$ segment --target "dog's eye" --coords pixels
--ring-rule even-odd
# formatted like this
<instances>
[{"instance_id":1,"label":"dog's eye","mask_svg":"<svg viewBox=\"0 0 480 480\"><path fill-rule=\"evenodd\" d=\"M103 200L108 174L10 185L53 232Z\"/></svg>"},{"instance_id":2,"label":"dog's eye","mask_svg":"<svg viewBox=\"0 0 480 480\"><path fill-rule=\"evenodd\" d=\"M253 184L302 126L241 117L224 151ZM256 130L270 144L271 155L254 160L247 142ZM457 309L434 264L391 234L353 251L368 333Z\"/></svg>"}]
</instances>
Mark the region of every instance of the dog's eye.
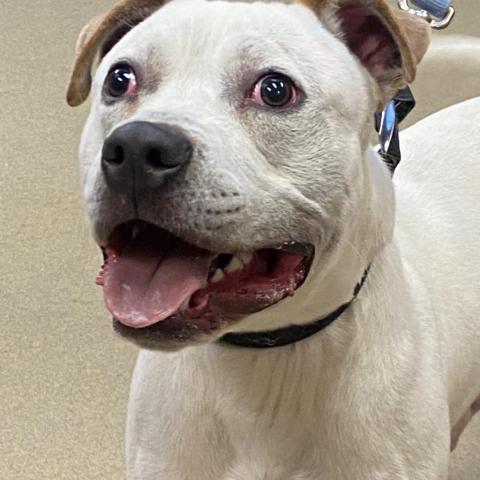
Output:
<instances>
[{"instance_id":1,"label":"dog's eye","mask_svg":"<svg viewBox=\"0 0 480 480\"><path fill-rule=\"evenodd\" d=\"M107 77L105 86L107 94L112 97L132 96L136 94L137 90L137 84L135 72L132 67L127 64L116 64L110 71Z\"/></svg>"},{"instance_id":2,"label":"dog's eye","mask_svg":"<svg viewBox=\"0 0 480 480\"><path fill-rule=\"evenodd\" d=\"M255 86L252 95L252 100L257 104L276 108L289 106L294 104L297 99L297 92L292 80L283 74L277 73L271 73L261 78Z\"/></svg>"}]
</instances>

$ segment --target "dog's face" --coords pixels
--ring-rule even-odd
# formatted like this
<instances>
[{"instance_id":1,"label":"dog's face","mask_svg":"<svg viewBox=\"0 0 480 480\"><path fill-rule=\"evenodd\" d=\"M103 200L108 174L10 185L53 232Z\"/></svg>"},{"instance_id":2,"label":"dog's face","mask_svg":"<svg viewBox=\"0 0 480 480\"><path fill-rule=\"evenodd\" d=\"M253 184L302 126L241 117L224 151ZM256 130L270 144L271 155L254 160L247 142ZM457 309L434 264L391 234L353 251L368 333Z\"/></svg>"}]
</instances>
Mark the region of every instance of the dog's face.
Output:
<instances>
[{"instance_id":1,"label":"dog's face","mask_svg":"<svg viewBox=\"0 0 480 480\"><path fill-rule=\"evenodd\" d=\"M361 214L364 227L386 231L374 240L361 245L367 258L382 246L391 227L382 214L373 215L364 156L373 112L390 90L405 81L405 57L395 32L370 5L351 1L342 6L326 4L323 24L313 10L300 5L232 3L178 0L157 9L159 2L141 2L142 9L122 6L128 13L98 20L84 34L70 89L70 103L80 103L88 93L89 61L84 49L97 49L102 57L91 87L92 107L80 147L84 194L96 241L104 250L107 259L99 278L117 331L147 348L173 348L217 338L229 330L265 330L275 325L313 321L310 297L324 277L324 270L341 255L342 240L350 238Z\"/></svg>"}]
</instances>

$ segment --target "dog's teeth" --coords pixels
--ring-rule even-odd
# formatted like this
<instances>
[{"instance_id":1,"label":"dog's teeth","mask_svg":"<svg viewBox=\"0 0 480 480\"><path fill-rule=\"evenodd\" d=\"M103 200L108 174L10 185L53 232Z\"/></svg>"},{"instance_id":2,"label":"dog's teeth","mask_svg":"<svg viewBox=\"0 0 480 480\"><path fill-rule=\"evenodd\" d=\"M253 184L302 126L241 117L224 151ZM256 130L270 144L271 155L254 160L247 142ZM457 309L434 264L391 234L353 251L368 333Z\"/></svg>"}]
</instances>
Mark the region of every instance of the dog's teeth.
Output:
<instances>
[{"instance_id":1,"label":"dog's teeth","mask_svg":"<svg viewBox=\"0 0 480 480\"><path fill-rule=\"evenodd\" d=\"M212 283L216 283L220 281L225 277L224 272L220 269L216 269L212 277L211 276L211 281Z\"/></svg>"},{"instance_id":2,"label":"dog's teeth","mask_svg":"<svg viewBox=\"0 0 480 480\"><path fill-rule=\"evenodd\" d=\"M183 302L179 309L180 312L182 312L188 309L190 301L190 297Z\"/></svg>"},{"instance_id":3,"label":"dog's teeth","mask_svg":"<svg viewBox=\"0 0 480 480\"><path fill-rule=\"evenodd\" d=\"M237 255L239 256L238 257L243 264L244 265L248 265L252 261L253 255L252 253L241 253Z\"/></svg>"},{"instance_id":4,"label":"dog's teeth","mask_svg":"<svg viewBox=\"0 0 480 480\"><path fill-rule=\"evenodd\" d=\"M233 256L231 260L224 270L229 273L231 273L242 269L244 265L243 264L241 260L237 257Z\"/></svg>"},{"instance_id":5,"label":"dog's teeth","mask_svg":"<svg viewBox=\"0 0 480 480\"><path fill-rule=\"evenodd\" d=\"M140 231L140 227L138 225L134 225L132 231L132 239L135 239L138 235Z\"/></svg>"}]
</instances>

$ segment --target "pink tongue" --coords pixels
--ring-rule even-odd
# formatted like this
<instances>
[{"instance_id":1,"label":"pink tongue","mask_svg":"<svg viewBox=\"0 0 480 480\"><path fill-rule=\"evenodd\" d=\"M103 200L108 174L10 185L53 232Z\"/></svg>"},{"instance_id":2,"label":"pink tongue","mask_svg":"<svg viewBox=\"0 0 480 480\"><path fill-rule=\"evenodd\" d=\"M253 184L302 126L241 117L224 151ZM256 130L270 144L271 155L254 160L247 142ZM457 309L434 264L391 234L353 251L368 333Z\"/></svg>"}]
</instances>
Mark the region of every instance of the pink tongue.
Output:
<instances>
[{"instance_id":1,"label":"pink tongue","mask_svg":"<svg viewBox=\"0 0 480 480\"><path fill-rule=\"evenodd\" d=\"M214 256L212 253L186 244L177 239L160 234L156 235L147 230L142 232L124 248L119 256L113 254L109 255L104 278L104 295L106 306L116 319L125 325L136 328L146 327L166 319L177 311L180 307L193 293L206 285L210 264Z\"/></svg>"}]
</instances>

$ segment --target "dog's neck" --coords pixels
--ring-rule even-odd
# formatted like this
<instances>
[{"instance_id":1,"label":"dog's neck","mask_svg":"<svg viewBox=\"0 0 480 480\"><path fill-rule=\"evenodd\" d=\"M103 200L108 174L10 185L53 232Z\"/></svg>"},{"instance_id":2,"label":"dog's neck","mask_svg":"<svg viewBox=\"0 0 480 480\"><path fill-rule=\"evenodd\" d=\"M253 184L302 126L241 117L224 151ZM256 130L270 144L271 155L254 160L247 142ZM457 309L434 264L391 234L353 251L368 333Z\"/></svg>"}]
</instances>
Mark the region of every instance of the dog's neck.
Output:
<instances>
[{"instance_id":1,"label":"dog's neck","mask_svg":"<svg viewBox=\"0 0 480 480\"><path fill-rule=\"evenodd\" d=\"M338 240L334 253L325 263L324 272L315 289L318 300L314 303L323 305L319 309L321 314L326 314L350 298L354 288L361 278L365 270L374 262L376 257L393 238L394 214L395 207L393 185L389 171L378 154L369 146L365 151L363 160L361 173L362 181L357 181L356 188L356 203L355 212L349 225Z\"/></svg>"},{"instance_id":2,"label":"dog's neck","mask_svg":"<svg viewBox=\"0 0 480 480\"><path fill-rule=\"evenodd\" d=\"M356 180L354 193L355 211L350 223L339 238L331 254L326 256L324 260L315 265L317 276L316 281L312 288L311 304L317 308L317 318L328 314L352 298L353 290L362 277L366 269L374 262L376 257L393 238L395 204L393 186L390 172L377 152L371 146L365 146L363 160Z\"/></svg>"}]
</instances>

